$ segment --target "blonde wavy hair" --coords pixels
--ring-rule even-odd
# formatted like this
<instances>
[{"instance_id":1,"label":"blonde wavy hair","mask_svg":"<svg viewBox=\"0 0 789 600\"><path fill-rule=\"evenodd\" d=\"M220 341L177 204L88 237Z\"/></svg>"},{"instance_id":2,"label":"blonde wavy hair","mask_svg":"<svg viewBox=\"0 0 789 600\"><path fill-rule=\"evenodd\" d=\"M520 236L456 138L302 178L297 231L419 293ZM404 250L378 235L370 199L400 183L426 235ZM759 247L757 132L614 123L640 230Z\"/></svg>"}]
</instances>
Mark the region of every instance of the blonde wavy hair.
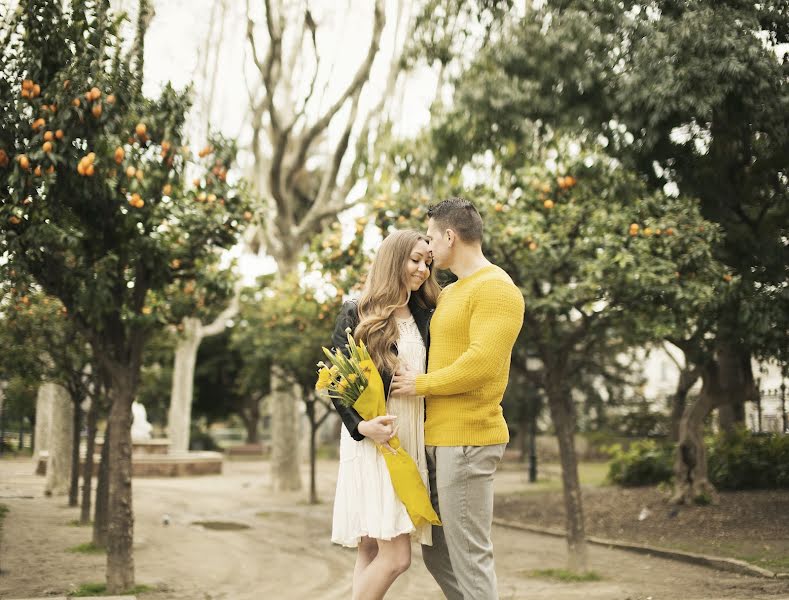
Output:
<instances>
[{"instance_id":1,"label":"blonde wavy hair","mask_svg":"<svg viewBox=\"0 0 789 600\"><path fill-rule=\"evenodd\" d=\"M371 266L359 303L360 321L354 333L355 339L364 341L376 366L392 374L398 369L398 363L395 346L400 333L393 313L397 308L406 306L411 298L411 294L406 265L416 244L420 241L428 242L428 238L414 230L400 230L392 233L384 239ZM423 284L414 294L417 304L425 309L435 307L440 288L436 281L432 267L430 274Z\"/></svg>"}]
</instances>

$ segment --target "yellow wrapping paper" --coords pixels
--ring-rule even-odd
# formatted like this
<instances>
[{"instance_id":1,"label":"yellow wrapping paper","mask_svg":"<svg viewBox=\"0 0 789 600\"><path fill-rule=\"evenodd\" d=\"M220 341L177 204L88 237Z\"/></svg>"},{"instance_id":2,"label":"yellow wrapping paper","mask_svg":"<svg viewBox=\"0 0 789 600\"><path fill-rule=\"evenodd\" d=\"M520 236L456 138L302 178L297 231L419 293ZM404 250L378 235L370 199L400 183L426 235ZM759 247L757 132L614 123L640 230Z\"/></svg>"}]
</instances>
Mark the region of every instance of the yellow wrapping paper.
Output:
<instances>
[{"instance_id":1,"label":"yellow wrapping paper","mask_svg":"<svg viewBox=\"0 0 789 600\"><path fill-rule=\"evenodd\" d=\"M419 527L425 524L442 525L431 504L428 492L412 457L401 447L399 439L395 436L389 442L390 446L396 450L396 455L378 445L388 467L394 489L398 497L404 504L415 527ZM360 364L366 375L368 384L353 406L362 418L367 420L386 414L386 405L383 382L372 360L364 360Z\"/></svg>"}]
</instances>

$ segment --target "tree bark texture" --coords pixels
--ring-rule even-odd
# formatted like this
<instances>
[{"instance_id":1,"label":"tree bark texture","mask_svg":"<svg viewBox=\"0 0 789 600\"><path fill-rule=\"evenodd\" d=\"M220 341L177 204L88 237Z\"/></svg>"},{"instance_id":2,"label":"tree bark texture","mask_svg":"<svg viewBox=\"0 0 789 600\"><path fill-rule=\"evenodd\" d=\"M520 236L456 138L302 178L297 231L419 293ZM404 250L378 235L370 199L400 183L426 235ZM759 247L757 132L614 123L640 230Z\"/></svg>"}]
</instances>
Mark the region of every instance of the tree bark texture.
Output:
<instances>
[{"instance_id":1,"label":"tree bark texture","mask_svg":"<svg viewBox=\"0 0 789 600\"><path fill-rule=\"evenodd\" d=\"M556 431L561 460L568 552L568 568L573 571L584 571L588 568L584 521L583 506L577 466L577 459L574 444L575 418L570 391L562 382L569 380L559 369L551 369L547 374L546 392L548 396L552 420Z\"/></svg>"},{"instance_id":2,"label":"tree bark texture","mask_svg":"<svg viewBox=\"0 0 789 600\"><path fill-rule=\"evenodd\" d=\"M65 495L69 493L71 477L72 455L73 403L66 389L59 385L51 383L46 383L41 386L46 388L45 394L51 395L50 423L48 436L49 440L48 446L49 456L47 463L45 494L54 496Z\"/></svg>"}]
</instances>

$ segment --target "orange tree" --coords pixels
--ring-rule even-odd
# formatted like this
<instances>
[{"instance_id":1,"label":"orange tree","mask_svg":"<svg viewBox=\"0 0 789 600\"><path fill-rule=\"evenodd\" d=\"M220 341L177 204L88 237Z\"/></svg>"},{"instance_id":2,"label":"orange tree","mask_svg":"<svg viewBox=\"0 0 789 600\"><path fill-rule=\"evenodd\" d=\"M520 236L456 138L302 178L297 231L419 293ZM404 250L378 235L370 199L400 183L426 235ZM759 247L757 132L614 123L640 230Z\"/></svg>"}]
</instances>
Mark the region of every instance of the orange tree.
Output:
<instances>
[{"instance_id":1,"label":"orange tree","mask_svg":"<svg viewBox=\"0 0 789 600\"><path fill-rule=\"evenodd\" d=\"M369 166L373 176L370 192L372 216L381 229L410 226L424 229L425 204L453 195L463 195L477 204L485 222L484 253L509 273L525 298L526 309L524 326L513 353L513 368L526 370L530 383L546 395L560 448L571 567L586 567L583 516L573 439L576 421L574 396L614 353L691 328L693 315L713 302L716 295L724 295L731 279L710 256L718 228L703 220L693 202L652 192L597 145L559 136L526 149L507 144L464 161L442 157L432 144L429 134L414 141L391 142L381 162Z\"/></svg>"},{"instance_id":2,"label":"orange tree","mask_svg":"<svg viewBox=\"0 0 789 600\"><path fill-rule=\"evenodd\" d=\"M107 589L115 594L134 585L132 492L131 487L131 406L138 384L142 354L147 339L164 321L149 303L152 296L179 279L181 266L236 242L244 207L226 177L233 151L216 141L217 158L193 160L181 137L189 96L166 86L157 100L142 95L144 34L151 13L146 2L141 3L136 38L127 53L107 0L91 3L76 0L64 9L60 3L30 0L3 22L0 34L5 51L0 80L0 246L3 277L30 276L48 294L61 300L78 330L92 346L94 364L104 377L111 406L109 417L109 525L107 542Z\"/></svg>"}]
</instances>

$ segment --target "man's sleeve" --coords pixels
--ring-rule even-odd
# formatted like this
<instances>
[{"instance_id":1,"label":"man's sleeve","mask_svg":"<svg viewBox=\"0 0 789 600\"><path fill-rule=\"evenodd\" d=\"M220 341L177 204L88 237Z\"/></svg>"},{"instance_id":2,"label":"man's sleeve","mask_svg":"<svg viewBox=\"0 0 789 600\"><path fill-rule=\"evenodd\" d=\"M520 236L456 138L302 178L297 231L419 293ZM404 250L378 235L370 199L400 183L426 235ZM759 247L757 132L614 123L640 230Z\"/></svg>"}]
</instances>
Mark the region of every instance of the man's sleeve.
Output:
<instances>
[{"instance_id":1,"label":"man's sleeve","mask_svg":"<svg viewBox=\"0 0 789 600\"><path fill-rule=\"evenodd\" d=\"M478 388L499 371L506 357L510 355L523 323L524 313L524 301L520 290L512 284L504 281L495 281L486 283L472 301L469 331L470 343L468 349L449 366L430 373L416 376L416 390L418 395L451 395L464 393Z\"/></svg>"}]
</instances>

